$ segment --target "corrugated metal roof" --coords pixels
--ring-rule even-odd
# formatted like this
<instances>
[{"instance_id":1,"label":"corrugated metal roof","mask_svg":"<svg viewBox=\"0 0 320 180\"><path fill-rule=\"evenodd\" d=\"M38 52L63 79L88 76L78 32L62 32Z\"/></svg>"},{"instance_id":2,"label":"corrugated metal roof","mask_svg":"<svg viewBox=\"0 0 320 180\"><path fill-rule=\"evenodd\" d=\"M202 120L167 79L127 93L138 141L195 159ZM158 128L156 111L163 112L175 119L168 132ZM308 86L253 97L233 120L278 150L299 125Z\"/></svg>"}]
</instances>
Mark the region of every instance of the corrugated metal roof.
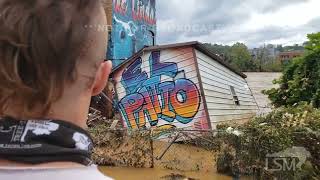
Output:
<instances>
[{"instance_id":1,"label":"corrugated metal roof","mask_svg":"<svg viewBox=\"0 0 320 180\"><path fill-rule=\"evenodd\" d=\"M213 59L222 65L229 69L243 78L244 78L248 77L243 73L238 71L227 63L223 61L223 59L219 56L217 55L207 48L201 43L197 41L190 41L192 42L179 43L163 45L158 45L154 46L146 47L142 49L136 53L131 57L127 60L121 65L116 68L112 71L112 75L114 73L122 67L139 57L146 51L151 51L167 49L173 48L177 48L191 46L195 48Z\"/></svg>"}]
</instances>

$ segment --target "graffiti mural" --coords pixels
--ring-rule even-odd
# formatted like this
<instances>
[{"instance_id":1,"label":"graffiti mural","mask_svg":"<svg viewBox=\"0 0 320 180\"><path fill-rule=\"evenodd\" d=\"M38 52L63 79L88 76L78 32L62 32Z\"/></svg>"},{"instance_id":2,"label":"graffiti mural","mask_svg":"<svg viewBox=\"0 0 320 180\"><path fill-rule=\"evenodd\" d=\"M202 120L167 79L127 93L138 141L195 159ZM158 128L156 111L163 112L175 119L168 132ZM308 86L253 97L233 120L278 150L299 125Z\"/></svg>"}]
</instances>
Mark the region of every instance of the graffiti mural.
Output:
<instances>
[{"instance_id":1,"label":"graffiti mural","mask_svg":"<svg viewBox=\"0 0 320 180\"><path fill-rule=\"evenodd\" d=\"M167 129L178 127L182 127L192 126L199 121L206 118L200 113L202 105L202 98L198 87L196 83L186 77L186 73L183 69L179 69L178 64L173 62L160 62L160 51L155 51L150 53L145 61L140 57L136 59L121 72L121 75L118 79L124 92L118 93L119 97L118 108L122 115L125 126L131 129L160 128Z\"/></svg>"},{"instance_id":2,"label":"graffiti mural","mask_svg":"<svg viewBox=\"0 0 320 180\"><path fill-rule=\"evenodd\" d=\"M120 65L124 61L135 53L141 49L146 46L151 46L155 44L156 23L156 19L155 0L113 0L113 20L111 36L108 49L107 58L113 61L113 66L116 67Z\"/></svg>"}]
</instances>

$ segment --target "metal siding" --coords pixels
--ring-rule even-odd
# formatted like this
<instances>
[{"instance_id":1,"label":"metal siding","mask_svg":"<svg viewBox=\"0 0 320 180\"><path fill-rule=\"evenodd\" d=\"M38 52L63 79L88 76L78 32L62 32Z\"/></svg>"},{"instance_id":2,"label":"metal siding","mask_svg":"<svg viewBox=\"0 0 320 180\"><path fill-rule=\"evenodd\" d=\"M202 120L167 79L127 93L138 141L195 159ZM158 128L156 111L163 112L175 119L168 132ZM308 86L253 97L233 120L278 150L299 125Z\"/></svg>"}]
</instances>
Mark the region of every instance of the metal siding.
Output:
<instances>
[{"instance_id":1,"label":"metal siding","mask_svg":"<svg viewBox=\"0 0 320 180\"><path fill-rule=\"evenodd\" d=\"M171 127L194 129L207 129L209 128L207 115L203 103L204 101L201 95L197 71L196 72L195 59L192 46L184 48L172 48L159 51L145 51L142 56L135 59L115 72L113 76L118 99L118 105L123 121L124 126L129 129L148 128L173 128ZM154 88L153 84L158 89L157 94L165 95L159 91L159 87L167 83L174 85L173 89L169 90L170 96L169 101L165 100L166 104L161 104L157 106L157 101L152 99L150 104L148 104L148 97L154 97L150 93ZM164 112L165 107L169 108L171 112L176 116L171 119L162 115L168 114ZM148 114L148 117L140 118L129 112L142 113L142 108L144 108L144 115ZM180 105L172 101L181 93ZM161 107L161 112L157 112L157 107ZM160 53L160 57L157 61L157 53ZM146 94L144 88L150 89ZM156 122L152 117L158 117ZM178 88L178 81L182 82ZM161 101L165 99L158 96ZM138 99L134 99L136 94ZM128 100L129 96L132 99ZM139 101L144 103L138 103Z\"/></svg>"},{"instance_id":2,"label":"metal siding","mask_svg":"<svg viewBox=\"0 0 320 180\"><path fill-rule=\"evenodd\" d=\"M245 80L240 76L222 65L200 51L198 50L196 51L197 61L198 61L201 80L203 83L203 88L206 100L211 123L213 129L217 123L232 121L236 121L245 120L255 115L258 110L258 107L252 94ZM240 102L240 106L235 105L232 95L230 91L230 86L234 87Z\"/></svg>"}]
</instances>

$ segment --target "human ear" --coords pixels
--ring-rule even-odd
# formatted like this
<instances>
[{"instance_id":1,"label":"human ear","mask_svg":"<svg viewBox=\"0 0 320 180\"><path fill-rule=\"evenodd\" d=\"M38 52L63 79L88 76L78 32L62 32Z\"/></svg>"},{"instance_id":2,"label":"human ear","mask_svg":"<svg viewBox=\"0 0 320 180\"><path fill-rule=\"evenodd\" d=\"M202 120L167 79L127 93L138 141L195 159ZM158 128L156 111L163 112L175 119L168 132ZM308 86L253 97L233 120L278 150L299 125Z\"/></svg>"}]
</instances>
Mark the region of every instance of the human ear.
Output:
<instances>
[{"instance_id":1,"label":"human ear","mask_svg":"<svg viewBox=\"0 0 320 180\"><path fill-rule=\"evenodd\" d=\"M112 65L111 61L106 61L102 63L101 63L98 68L92 88L92 96L95 96L101 93L106 86L110 74L112 69Z\"/></svg>"}]
</instances>

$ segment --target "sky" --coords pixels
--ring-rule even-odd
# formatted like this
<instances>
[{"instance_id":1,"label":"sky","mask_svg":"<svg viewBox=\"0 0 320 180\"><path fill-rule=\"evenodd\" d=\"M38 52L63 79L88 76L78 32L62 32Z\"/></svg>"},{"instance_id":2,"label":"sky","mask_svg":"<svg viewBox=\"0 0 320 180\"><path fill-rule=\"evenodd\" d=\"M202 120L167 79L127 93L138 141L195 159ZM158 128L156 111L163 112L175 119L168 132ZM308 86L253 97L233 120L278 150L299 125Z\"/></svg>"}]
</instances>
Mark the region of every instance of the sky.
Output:
<instances>
[{"instance_id":1,"label":"sky","mask_svg":"<svg viewBox=\"0 0 320 180\"><path fill-rule=\"evenodd\" d=\"M237 42L245 43L250 48L258 47L266 44L281 44L286 45L301 44L307 40L306 35L312 33L320 31L320 0L157 0L157 44L164 44L193 41L231 45Z\"/></svg>"}]
</instances>

